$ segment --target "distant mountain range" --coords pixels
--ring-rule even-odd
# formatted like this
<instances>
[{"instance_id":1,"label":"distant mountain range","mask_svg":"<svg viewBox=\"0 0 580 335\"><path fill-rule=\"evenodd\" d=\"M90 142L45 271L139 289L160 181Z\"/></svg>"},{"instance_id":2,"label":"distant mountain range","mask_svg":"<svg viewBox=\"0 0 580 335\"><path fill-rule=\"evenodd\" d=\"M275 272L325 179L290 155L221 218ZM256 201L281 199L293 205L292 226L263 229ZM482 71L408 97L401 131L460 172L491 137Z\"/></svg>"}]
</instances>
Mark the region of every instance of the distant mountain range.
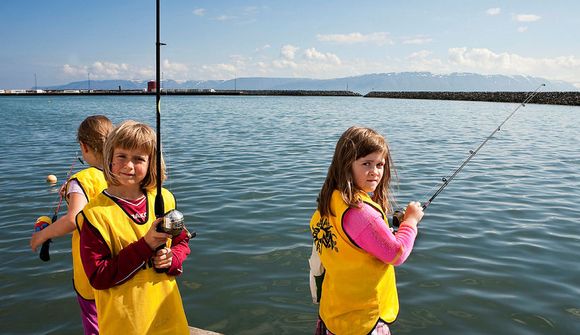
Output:
<instances>
[{"instance_id":1,"label":"distant mountain range","mask_svg":"<svg viewBox=\"0 0 580 335\"><path fill-rule=\"evenodd\" d=\"M364 94L373 91L424 91L477 92L518 91L529 91L534 89L542 83L546 84L546 91L576 91L580 90L570 83L559 81L551 81L537 77L516 75L512 76L504 75L485 75L470 73L433 74L429 72L401 72L397 73L389 73L371 74L349 77L330 79L285 78L250 77L227 80L214 80L177 82L173 80L164 80L161 88L172 89L205 89L228 90L346 90ZM126 90L137 89L141 90L147 88L147 81L115 80L90 80L90 90L97 90ZM38 88L53 90L88 89L89 81L78 81L64 85Z\"/></svg>"}]
</instances>

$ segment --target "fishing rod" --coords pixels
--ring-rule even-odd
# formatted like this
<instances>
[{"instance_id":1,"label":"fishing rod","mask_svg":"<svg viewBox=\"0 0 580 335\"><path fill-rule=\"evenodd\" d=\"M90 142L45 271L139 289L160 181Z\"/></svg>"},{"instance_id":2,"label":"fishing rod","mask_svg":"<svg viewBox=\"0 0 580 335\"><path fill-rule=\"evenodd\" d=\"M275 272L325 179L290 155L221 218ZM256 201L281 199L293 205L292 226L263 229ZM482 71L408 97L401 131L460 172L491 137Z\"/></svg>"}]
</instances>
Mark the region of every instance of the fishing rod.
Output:
<instances>
[{"instance_id":1,"label":"fishing rod","mask_svg":"<svg viewBox=\"0 0 580 335\"><path fill-rule=\"evenodd\" d=\"M156 0L156 141L157 145L156 160L156 164L157 180L155 201L154 208L156 218L163 218L157 225L156 230L160 232L164 232L174 237L178 236L184 229L189 238L195 237L196 233L190 233L186 228L184 224L184 216L180 211L173 209L166 213L162 193L162 184L163 180L162 167L161 122L160 102L161 98L161 72L160 68L161 60L161 46L166 44L160 42L160 0ZM155 268L155 271L159 273L165 272L169 269L159 269ZM155 250L165 249L166 244L164 243Z\"/></svg>"},{"instance_id":2,"label":"fishing rod","mask_svg":"<svg viewBox=\"0 0 580 335\"><path fill-rule=\"evenodd\" d=\"M157 191L155 199L155 216L158 218L162 217L165 213L164 208L164 202L162 196L162 178L161 145L161 118L160 107L161 93L160 64L160 53L161 45L166 45L160 42L160 0L156 0L156 139L157 147L156 168L158 180L157 181Z\"/></svg>"},{"instance_id":3,"label":"fishing rod","mask_svg":"<svg viewBox=\"0 0 580 335\"><path fill-rule=\"evenodd\" d=\"M427 201L422 204L423 210L426 210L433 201L447 186L471 160L479 151L502 127L521 107L523 107L533 99L539 92L539 90L546 84L542 83L517 106L502 123L497 126L489 136L474 150L469 151L470 155L462 163L452 174L451 176L442 178L443 183ZM398 227L403 219L404 211L399 209L394 211L392 220L393 226Z\"/></svg>"}]
</instances>

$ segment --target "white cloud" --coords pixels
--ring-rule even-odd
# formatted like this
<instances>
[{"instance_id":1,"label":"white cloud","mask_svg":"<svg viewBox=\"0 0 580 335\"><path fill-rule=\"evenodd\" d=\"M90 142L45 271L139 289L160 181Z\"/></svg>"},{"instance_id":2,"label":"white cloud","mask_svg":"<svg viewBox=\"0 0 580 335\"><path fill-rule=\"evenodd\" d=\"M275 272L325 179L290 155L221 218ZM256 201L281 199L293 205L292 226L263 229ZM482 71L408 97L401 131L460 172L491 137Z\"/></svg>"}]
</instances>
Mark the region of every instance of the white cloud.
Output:
<instances>
[{"instance_id":1,"label":"white cloud","mask_svg":"<svg viewBox=\"0 0 580 335\"><path fill-rule=\"evenodd\" d=\"M220 63L218 64L203 65L196 69L196 73L194 75L201 79L210 80L226 80L235 77L238 70L231 64Z\"/></svg>"},{"instance_id":2,"label":"white cloud","mask_svg":"<svg viewBox=\"0 0 580 335\"><path fill-rule=\"evenodd\" d=\"M107 76L111 76L115 77L128 72L130 67L126 64L118 64L102 62L95 62L90 68L90 72L100 75Z\"/></svg>"},{"instance_id":3,"label":"white cloud","mask_svg":"<svg viewBox=\"0 0 580 335\"><path fill-rule=\"evenodd\" d=\"M521 26L517 28L517 31L521 33L525 32L529 29L528 28L527 26Z\"/></svg>"},{"instance_id":4,"label":"white cloud","mask_svg":"<svg viewBox=\"0 0 580 335\"><path fill-rule=\"evenodd\" d=\"M204 16L206 12L206 9L202 8L198 8L198 9L193 10L193 14L197 16Z\"/></svg>"},{"instance_id":5,"label":"white cloud","mask_svg":"<svg viewBox=\"0 0 580 335\"><path fill-rule=\"evenodd\" d=\"M330 53L322 53L318 51L314 48L310 48L305 50L304 54L306 58L306 59L310 60L321 61L319 62L331 63L336 65L340 65L341 61L337 55Z\"/></svg>"},{"instance_id":6,"label":"white cloud","mask_svg":"<svg viewBox=\"0 0 580 335\"><path fill-rule=\"evenodd\" d=\"M372 65L365 68L363 72L359 72L362 61L358 61L353 64L344 64L336 55L319 51L314 48L309 48L303 49L293 46L287 46L286 51L293 53L292 60L281 54L276 59L267 59L253 60L250 58L240 59L241 56L231 56L229 63L214 64L195 67L195 74L197 78L210 79L230 79L234 77L249 76L288 77L331 78L343 75L344 76L357 74L368 73L367 68L372 68Z\"/></svg>"},{"instance_id":7,"label":"white cloud","mask_svg":"<svg viewBox=\"0 0 580 335\"><path fill-rule=\"evenodd\" d=\"M264 7L249 6L239 9L234 12L230 11L236 14L232 15L228 13L224 14L214 17L214 20L219 21L233 21L237 24L248 24L256 22L255 17L261 12L259 11Z\"/></svg>"},{"instance_id":8,"label":"white cloud","mask_svg":"<svg viewBox=\"0 0 580 335\"><path fill-rule=\"evenodd\" d=\"M432 54L432 52L427 50L422 50L417 52L411 53L408 57L408 59L422 59L426 58Z\"/></svg>"},{"instance_id":9,"label":"white cloud","mask_svg":"<svg viewBox=\"0 0 580 335\"><path fill-rule=\"evenodd\" d=\"M273 60L272 63L273 66L278 69L293 68L298 68L298 64L295 62L290 60L284 59L276 59L278 60Z\"/></svg>"},{"instance_id":10,"label":"white cloud","mask_svg":"<svg viewBox=\"0 0 580 335\"><path fill-rule=\"evenodd\" d=\"M534 22L540 20L541 18L540 16L533 14L519 14L515 16L515 20L519 22Z\"/></svg>"},{"instance_id":11,"label":"white cloud","mask_svg":"<svg viewBox=\"0 0 580 335\"><path fill-rule=\"evenodd\" d=\"M147 67L143 68L123 63L120 64L102 61L97 61L90 65L75 65L65 64L62 69L63 73L69 78L74 79L86 78L90 73L90 78L94 80L125 79L134 80L141 80L150 79L155 76L155 70ZM189 69L187 65L178 63L173 63L166 59L162 63L161 71L164 73L164 77L168 79L188 79Z\"/></svg>"},{"instance_id":12,"label":"white cloud","mask_svg":"<svg viewBox=\"0 0 580 335\"><path fill-rule=\"evenodd\" d=\"M433 52L426 50L420 50L409 55L406 60L407 60L403 66L405 66L407 71L426 71L435 73L441 71L445 67L442 61L436 58L432 58Z\"/></svg>"},{"instance_id":13,"label":"white cloud","mask_svg":"<svg viewBox=\"0 0 580 335\"><path fill-rule=\"evenodd\" d=\"M214 18L218 21L227 21L232 20L236 18L235 16L223 15L221 15Z\"/></svg>"},{"instance_id":14,"label":"white cloud","mask_svg":"<svg viewBox=\"0 0 580 335\"><path fill-rule=\"evenodd\" d=\"M426 44L432 42L432 38L427 37L423 36L417 36L413 37L407 37L402 39L402 43L405 44L410 44L419 45Z\"/></svg>"},{"instance_id":15,"label":"white cloud","mask_svg":"<svg viewBox=\"0 0 580 335\"><path fill-rule=\"evenodd\" d=\"M486 10L486 14L491 16L495 16L500 14L501 12L501 8L496 7L494 8L490 8Z\"/></svg>"},{"instance_id":16,"label":"white cloud","mask_svg":"<svg viewBox=\"0 0 580 335\"><path fill-rule=\"evenodd\" d=\"M300 48L290 45L284 45L281 50L281 54L283 58L287 60L291 60L295 58L296 51Z\"/></svg>"},{"instance_id":17,"label":"white cloud","mask_svg":"<svg viewBox=\"0 0 580 335\"><path fill-rule=\"evenodd\" d=\"M132 78L136 69L131 68L128 64L120 64L98 61L89 66L83 65L77 66L66 64L63 67L63 71L67 76L74 77L83 77L90 74L91 78L96 80L99 79L122 78L126 79L127 77Z\"/></svg>"},{"instance_id":18,"label":"white cloud","mask_svg":"<svg viewBox=\"0 0 580 335\"><path fill-rule=\"evenodd\" d=\"M365 59L366 55L361 55L357 58L344 58L341 54L328 52L312 47L303 47L287 44L281 47L279 53L258 55L254 58L243 54L230 55L228 59L218 61L214 64L185 64L172 62L168 59L163 61L162 68L165 79L181 80L200 79L231 79L235 77L250 76L328 78L334 78L381 72L426 71L434 73L471 72L485 74L527 75L541 77L551 80L561 80L576 84L580 89L580 58L576 55L563 56L547 58L535 58L508 52L498 52L485 48L471 48L461 47L448 49L447 55L439 55L433 50L424 49L410 53L405 57L397 57L387 54L378 59ZM89 72L91 80L116 79L127 79L146 80L154 78L154 69L150 67L140 67L135 65L98 61L88 65L80 65L65 64L61 69L66 78L73 80L86 80Z\"/></svg>"},{"instance_id":19,"label":"white cloud","mask_svg":"<svg viewBox=\"0 0 580 335\"><path fill-rule=\"evenodd\" d=\"M188 66L184 64L176 63L171 63L169 60L165 59L162 64L162 68L161 66L162 71L171 75L179 74L180 73L187 72L188 70Z\"/></svg>"},{"instance_id":20,"label":"white cloud","mask_svg":"<svg viewBox=\"0 0 580 335\"><path fill-rule=\"evenodd\" d=\"M537 58L527 57L511 53L497 53L485 48L450 48L448 51L448 61L450 69L457 72L466 71L488 74L519 74L543 77L547 79L567 81L578 85L580 76L580 59L575 56L562 56L551 58Z\"/></svg>"},{"instance_id":21,"label":"white cloud","mask_svg":"<svg viewBox=\"0 0 580 335\"><path fill-rule=\"evenodd\" d=\"M253 51L258 52L259 52L267 50L271 48L271 45L270 44L266 44L262 46L257 48Z\"/></svg>"},{"instance_id":22,"label":"white cloud","mask_svg":"<svg viewBox=\"0 0 580 335\"><path fill-rule=\"evenodd\" d=\"M353 33L345 34L317 34L317 40L324 42L332 42L342 44L369 43L373 43L378 45L393 44L388 32L377 32L369 34L363 34L356 32Z\"/></svg>"}]
</instances>

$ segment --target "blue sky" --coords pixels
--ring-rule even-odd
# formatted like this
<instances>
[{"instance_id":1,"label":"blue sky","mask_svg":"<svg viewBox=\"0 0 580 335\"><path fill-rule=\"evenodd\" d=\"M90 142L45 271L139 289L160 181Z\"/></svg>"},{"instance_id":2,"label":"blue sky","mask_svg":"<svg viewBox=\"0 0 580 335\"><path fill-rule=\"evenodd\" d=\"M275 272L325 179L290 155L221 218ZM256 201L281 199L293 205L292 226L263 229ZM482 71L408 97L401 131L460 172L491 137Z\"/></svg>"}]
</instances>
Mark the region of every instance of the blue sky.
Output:
<instances>
[{"instance_id":1,"label":"blue sky","mask_svg":"<svg viewBox=\"0 0 580 335\"><path fill-rule=\"evenodd\" d=\"M428 71L434 73L470 72L484 74L521 74L571 82L580 88L580 43L577 35L580 30L580 0L555 0L469 1L463 0L403 1L385 0L331 1L313 0L271 1L161 0L161 40L168 45L162 48L162 68L164 79L187 80L230 79L242 77L291 77L332 78L374 73L411 71ZM57 85L73 81L115 79L148 80L155 78L155 0L103 0L95 1L61 0L29 0L25 1L0 1L0 29L2 33L0 53L0 88L33 88L36 82L38 86Z\"/></svg>"}]
</instances>

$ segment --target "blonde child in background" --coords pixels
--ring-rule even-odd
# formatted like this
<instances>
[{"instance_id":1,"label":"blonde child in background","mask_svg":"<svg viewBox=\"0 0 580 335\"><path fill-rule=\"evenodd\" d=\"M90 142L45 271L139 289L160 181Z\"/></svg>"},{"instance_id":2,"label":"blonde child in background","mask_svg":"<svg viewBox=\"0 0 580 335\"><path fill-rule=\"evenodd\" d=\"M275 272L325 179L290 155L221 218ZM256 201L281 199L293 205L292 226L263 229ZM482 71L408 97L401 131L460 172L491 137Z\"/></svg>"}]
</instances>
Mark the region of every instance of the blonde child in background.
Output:
<instances>
[{"instance_id":1,"label":"blonde child in background","mask_svg":"<svg viewBox=\"0 0 580 335\"><path fill-rule=\"evenodd\" d=\"M112 122L107 117L100 115L94 115L86 118L79 126L77 136L83 159L90 167L75 174L67 180L63 190L68 208L66 214L42 230L34 233L30 241L30 247L34 251L47 240L57 237L63 236L72 232L73 282L81 312L81 316L85 334L98 334L98 327L93 290L88 281L82 267L79 250L79 231L75 225L75 216L84 208L87 203L106 188L106 183L103 172L103 151L104 143L113 126Z\"/></svg>"},{"instance_id":2,"label":"blonde child in background","mask_svg":"<svg viewBox=\"0 0 580 335\"><path fill-rule=\"evenodd\" d=\"M318 205L310 223L313 240L313 248L310 260L311 274L311 289L314 302L320 301L319 312L316 334L362 334L385 335L391 334L388 325L397 319L399 308L394 268L404 262L411 252L417 232L417 226L424 213L418 202L411 202L407 207L398 231L395 235L390 228L385 213L391 210L389 186L393 167L389 148L383 136L370 128L352 127L344 132L337 143L333 159L318 198Z\"/></svg>"},{"instance_id":3,"label":"blonde child in background","mask_svg":"<svg viewBox=\"0 0 580 335\"><path fill-rule=\"evenodd\" d=\"M125 121L113 130L105 145L105 158L104 171L108 187L84 208L77 217L77 223L81 227L81 258L88 278L95 291L98 318L101 334L137 334L190 334L175 276L182 274L182 265L190 251L186 231L168 241L169 235L155 230L160 219L156 219L154 209L156 187L165 177L164 164L160 176L156 170L157 154L156 135L151 127L134 121ZM167 189L162 189L165 212L175 208L175 198ZM167 270L163 273L157 272L155 268Z\"/></svg>"}]
</instances>

